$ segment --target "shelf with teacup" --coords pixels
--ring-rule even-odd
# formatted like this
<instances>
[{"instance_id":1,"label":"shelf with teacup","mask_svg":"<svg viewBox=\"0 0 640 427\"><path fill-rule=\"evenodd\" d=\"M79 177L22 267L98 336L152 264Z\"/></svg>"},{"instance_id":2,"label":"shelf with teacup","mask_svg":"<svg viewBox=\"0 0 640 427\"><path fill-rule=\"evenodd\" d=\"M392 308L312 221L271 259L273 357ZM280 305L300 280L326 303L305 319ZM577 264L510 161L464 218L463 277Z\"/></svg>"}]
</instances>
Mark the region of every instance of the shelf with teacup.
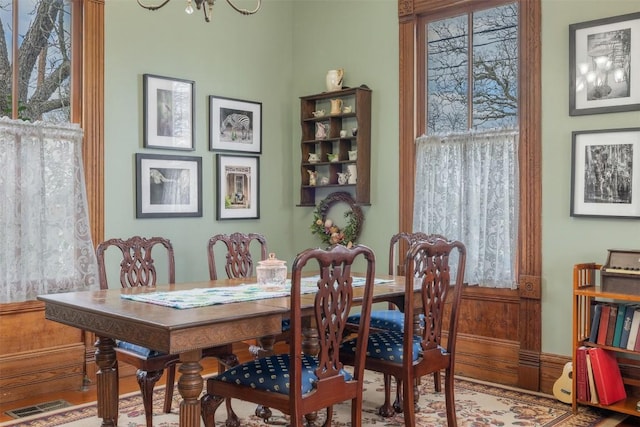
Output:
<instances>
[{"instance_id":1,"label":"shelf with teacup","mask_svg":"<svg viewBox=\"0 0 640 427\"><path fill-rule=\"evenodd\" d=\"M345 186L358 204L366 205L370 204L370 166L371 108L371 90L364 85L359 87L343 88L301 97L301 126L302 132L300 148L301 149L300 176L301 181L300 206L316 206L316 188L328 186ZM311 176L315 185L310 184Z\"/></svg>"}]
</instances>

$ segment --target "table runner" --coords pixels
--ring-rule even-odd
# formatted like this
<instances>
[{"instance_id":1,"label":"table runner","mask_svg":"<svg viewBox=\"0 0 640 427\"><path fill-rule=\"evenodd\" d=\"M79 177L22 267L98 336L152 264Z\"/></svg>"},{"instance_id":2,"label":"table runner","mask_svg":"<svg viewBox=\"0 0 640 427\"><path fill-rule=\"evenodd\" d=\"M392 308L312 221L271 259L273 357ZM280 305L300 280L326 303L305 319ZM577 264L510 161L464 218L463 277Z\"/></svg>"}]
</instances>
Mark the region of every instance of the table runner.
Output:
<instances>
[{"instance_id":1,"label":"table runner","mask_svg":"<svg viewBox=\"0 0 640 427\"><path fill-rule=\"evenodd\" d=\"M288 278L284 285L259 285L255 283L240 284L236 286L201 288L168 292L162 291L138 294L121 294L121 298L135 301L155 304L180 309L187 309L213 305L289 296L291 283ZM320 276L312 276L301 279L301 293L305 294L317 292L317 282ZM353 287L364 286L366 279L359 277L353 277ZM376 278L374 284L393 282L391 279L382 279Z\"/></svg>"}]
</instances>

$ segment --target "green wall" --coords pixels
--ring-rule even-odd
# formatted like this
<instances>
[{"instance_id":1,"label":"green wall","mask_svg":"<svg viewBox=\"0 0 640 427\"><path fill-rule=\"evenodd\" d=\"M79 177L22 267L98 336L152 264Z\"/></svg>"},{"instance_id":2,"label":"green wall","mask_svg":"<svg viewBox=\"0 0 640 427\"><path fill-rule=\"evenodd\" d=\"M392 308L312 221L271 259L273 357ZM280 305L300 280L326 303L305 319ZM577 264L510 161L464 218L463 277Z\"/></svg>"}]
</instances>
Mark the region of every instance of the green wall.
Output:
<instances>
[{"instance_id":1,"label":"green wall","mask_svg":"<svg viewBox=\"0 0 640 427\"><path fill-rule=\"evenodd\" d=\"M320 243L309 231L313 209L294 206L299 202L300 125L299 96L325 91L324 78L328 69L345 68L345 86L369 85L373 92L372 111L371 206L364 208L365 220L361 241L378 253L378 272L386 272L388 238L398 229L398 29L396 0L267 0L257 16L241 17L222 1L216 3L212 22L206 24L201 14L186 16L183 1L175 0L157 12L145 11L132 1L110 0L106 2L105 116L106 168L105 174L106 238L134 235L162 235L171 238L176 250L178 281L207 279L205 244L211 235L221 232L260 232L266 235L272 250L290 265L297 252ZM607 247L637 248L640 223L632 220L570 218L569 214L571 131L640 126L640 113L636 112L573 117L568 116L568 24L640 10L639 0L542 0L543 15L542 58L543 219L542 223L543 267L543 353L571 355L571 287L573 263L605 260ZM261 203L259 220L215 221L215 153L208 151L208 94L263 102L263 152L261 156ZM203 157L203 218L163 219L135 219L134 152L195 155ZM196 150L192 153L142 149L142 76L145 72L196 81Z\"/></svg>"},{"instance_id":2,"label":"green wall","mask_svg":"<svg viewBox=\"0 0 640 427\"><path fill-rule=\"evenodd\" d=\"M569 117L568 83L569 77L568 45L570 24L640 11L640 0L542 0L542 6L542 183L542 234L543 268L542 287L543 351L547 353L570 355L572 339L572 268L575 263L590 262L605 263L609 248L640 248L640 221L627 219L570 217L569 213L571 184L571 131L640 127L640 111Z\"/></svg>"}]
</instances>

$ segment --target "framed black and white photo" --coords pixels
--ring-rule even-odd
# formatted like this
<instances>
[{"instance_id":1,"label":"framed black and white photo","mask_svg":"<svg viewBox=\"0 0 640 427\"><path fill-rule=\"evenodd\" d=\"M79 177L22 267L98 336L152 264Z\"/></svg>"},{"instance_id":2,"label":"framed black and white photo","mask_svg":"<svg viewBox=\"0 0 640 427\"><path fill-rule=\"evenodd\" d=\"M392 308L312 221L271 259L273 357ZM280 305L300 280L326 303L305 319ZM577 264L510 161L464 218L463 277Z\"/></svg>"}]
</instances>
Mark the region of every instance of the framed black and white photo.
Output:
<instances>
[{"instance_id":1,"label":"framed black and white photo","mask_svg":"<svg viewBox=\"0 0 640 427\"><path fill-rule=\"evenodd\" d=\"M570 85L570 116L640 110L640 47L640 12L569 25Z\"/></svg>"},{"instance_id":2,"label":"framed black and white photo","mask_svg":"<svg viewBox=\"0 0 640 427\"><path fill-rule=\"evenodd\" d=\"M572 136L572 179L570 216L640 218L640 128L588 131L573 131Z\"/></svg>"},{"instance_id":3,"label":"framed black and white photo","mask_svg":"<svg viewBox=\"0 0 640 427\"><path fill-rule=\"evenodd\" d=\"M194 117L195 113L194 96L195 81L143 74L143 95L144 147L180 150L194 150Z\"/></svg>"},{"instance_id":4,"label":"framed black and white photo","mask_svg":"<svg viewBox=\"0 0 640 427\"><path fill-rule=\"evenodd\" d=\"M259 219L259 156L228 155L217 154L217 220L236 219Z\"/></svg>"},{"instance_id":5,"label":"framed black and white photo","mask_svg":"<svg viewBox=\"0 0 640 427\"><path fill-rule=\"evenodd\" d=\"M214 96L209 96L210 116L210 150L261 153L262 117L262 103Z\"/></svg>"},{"instance_id":6,"label":"framed black and white photo","mask_svg":"<svg viewBox=\"0 0 640 427\"><path fill-rule=\"evenodd\" d=\"M136 153L136 218L184 217L202 217L202 157L149 154Z\"/></svg>"}]
</instances>

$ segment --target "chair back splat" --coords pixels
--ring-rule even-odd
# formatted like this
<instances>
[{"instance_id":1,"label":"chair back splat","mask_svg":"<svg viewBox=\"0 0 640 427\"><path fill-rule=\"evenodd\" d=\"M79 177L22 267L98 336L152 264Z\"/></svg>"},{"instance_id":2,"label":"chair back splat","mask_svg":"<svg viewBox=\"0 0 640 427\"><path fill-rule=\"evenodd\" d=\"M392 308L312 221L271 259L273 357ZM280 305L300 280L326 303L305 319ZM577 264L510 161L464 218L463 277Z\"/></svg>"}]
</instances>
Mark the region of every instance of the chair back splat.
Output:
<instances>
[{"instance_id":1,"label":"chair back splat","mask_svg":"<svg viewBox=\"0 0 640 427\"><path fill-rule=\"evenodd\" d=\"M247 234L236 232L229 235L225 234L219 234L211 237L208 243L207 248L210 276L211 280L217 280L218 276L216 267L214 246L218 242L222 242L226 247L226 254L225 271L228 278L240 278L249 277L254 275L254 260L251 254L251 246L254 241L260 245L260 260L267 259L267 245L265 237L257 233L251 233Z\"/></svg>"},{"instance_id":2,"label":"chair back splat","mask_svg":"<svg viewBox=\"0 0 640 427\"><path fill-rule=\"evenodd\" d=\"M120 283L123 288L141 286L156 286L157 282L157 272L154 259L152 255L152 251L156 246L160 246L164 247L167 253L168 271L168 283L172 284L175 283L175 263L173 247L169 240L161 237L156 237L146 238L138 236L134 236L125 240L118 238L109 239L99 244L96 250L96 254L98 261L100 288L104 290L108 288L105 260L105 251L111 247L116 247L122 252L122 259L120 265Z\"/></svg>"},{"instance_id":3,"label":"chair back splat","mask_svg":"<svg viewBox=\"0 0 640 427\"><path fill-rule=\"evenodd\" d=\"M288 354L267 356L235 367L207 381L207 394L203 400L203 414L206 426L213 427L215 410L225 398L236 398L261 404L290 415L290 426L302 426L304 416L326 409L326 420L324 425L331 425L334 404L351 399L351 425L357 427L361 425L364 361L373 291L375 264L375 257L371 249L359 244L349 249L339 244L328 249L309 249L299 254L292 265L290 306L291 310L291 340ZM347 318L356 294L362 296L362 316L365 321L355 342L355 357L352 373L345 369L339 350ZM301 295L301 285L304 280L305 271L319 273L313 307L303 309L303 302L312 294ZM364 257L366 264L366 284L362 287L353 287L352 265L359 257ZM303 339L310 336L317 337L317 355L303 354ZM266 372L265 366L275 367L276 372Z\"/></svg>"}]
</instances>

